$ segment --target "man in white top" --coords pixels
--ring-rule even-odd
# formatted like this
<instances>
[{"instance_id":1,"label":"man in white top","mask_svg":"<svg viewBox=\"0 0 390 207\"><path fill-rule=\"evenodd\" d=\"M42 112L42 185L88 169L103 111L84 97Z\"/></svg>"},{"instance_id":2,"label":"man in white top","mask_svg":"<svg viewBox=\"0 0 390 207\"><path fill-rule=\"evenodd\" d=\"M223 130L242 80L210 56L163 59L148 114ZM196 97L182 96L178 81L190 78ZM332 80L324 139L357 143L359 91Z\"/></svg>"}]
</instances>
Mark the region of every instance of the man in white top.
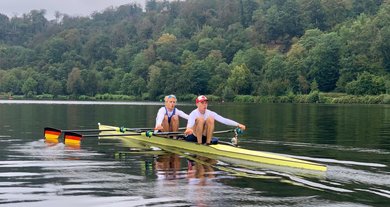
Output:
<instances>
[{"instance_id":1,"label":"man in white top","mask_svg":"<svg viewBox=\"0 0 390 207\"><path fill-rule=\"evenodd\" d=\"M188 121L185 132L184 132L187 136L186 141L196 141L200 144L204 143L208 146L211 142L212 137L214 130L214 122L215 120L223 124L240 128L240 129L245 130L245 126L235 121L223 117L218 114L217 113L207 109L208 104L208 100L206 96L202 95L197 97L196 102L197 108L189 114Z\"/></svg>"},{"instance_id":2,"label":"man in white top","mask_svg":"<svg viewBox=\"0 0 390 207\"><path fill-rule=\"evenodd\" d=\"M176 96L174 95L167 95L169 96L165 96L164 100L165 102L165 106L160 108L157 114L156 120L155 131L171 132L178 131L179 127L179 116L185 119L188 119L188 115L175 107L177 102Z\"/></svg>"}]
</instances>

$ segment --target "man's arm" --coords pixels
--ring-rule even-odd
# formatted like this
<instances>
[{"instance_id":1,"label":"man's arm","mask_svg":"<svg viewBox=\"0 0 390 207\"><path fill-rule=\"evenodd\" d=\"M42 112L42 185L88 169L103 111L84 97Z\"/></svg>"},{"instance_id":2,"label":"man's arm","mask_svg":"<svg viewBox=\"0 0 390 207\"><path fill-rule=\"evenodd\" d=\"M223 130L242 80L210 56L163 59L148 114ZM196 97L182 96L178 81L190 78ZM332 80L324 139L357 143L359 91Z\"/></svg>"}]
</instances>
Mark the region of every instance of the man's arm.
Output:
<instances>
[{"instance_id":1,"label":"man's arm","mask_svg":"<svg viewBox=\"0 0 390 207\"><path fill-rule=\"evenodd\" d=\"M233 120L223 117L220 115L214 112L213 113L214 119L219 122L226 125L231 126L237 127L243 130L245 130L245 125L239 123Z\"/></svg>"},{"instance_id":2,"label":"man's arm","mask_svg":"<svg viewBox=\"0 0 390 207\"><path fill-rule=\"evenodd\" d=\"M163 118L164 120L165 112L164 107L161 107L158 112L156 118L156 120L155 129L159 130L163 129L162 124Z\"/></svg>"},{"instance_id":3,"label":"man's arm","mask_svg":"<svg viewBox=\"0 0 390 207\"><path fill-rule=\"evenodd\" d=\"M187 124L186 129L184 133L187 135L193 134L193 129L192 129L195 124L196 116L195 112L194 111L189 114Z\"/></svg>"},{"instance_id":4,"label":"man's arm","mask_svg":"<svg viewBox=\"0 0 390 207\"><path fill-rule=\"evenodd\" d=\"M182 111L176 108L176 109L178 113L177 114L181 117L188 120L189 116L189 115Z\"/></svg>"}]
</instances>

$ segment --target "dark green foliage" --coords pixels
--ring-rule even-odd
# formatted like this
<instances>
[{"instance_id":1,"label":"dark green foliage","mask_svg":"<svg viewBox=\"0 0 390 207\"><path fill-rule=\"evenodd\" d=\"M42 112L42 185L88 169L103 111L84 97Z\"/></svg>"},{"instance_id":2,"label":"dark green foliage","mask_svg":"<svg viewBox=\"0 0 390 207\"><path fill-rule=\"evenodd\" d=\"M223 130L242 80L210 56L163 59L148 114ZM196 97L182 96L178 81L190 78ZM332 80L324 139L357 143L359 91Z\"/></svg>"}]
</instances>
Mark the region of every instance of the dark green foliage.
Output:
<instances>
[{"instance_id":1,"label":"dark green foliage","mask_svg":"<svg viewBox=\"0 0 390 207\"><path fill-rule=\"evenodd\" d=\"M45 10L34 10L20 17L10 17L0 14L0 94L18 95L22 97L59 98L68 97L86 99L93 97L97 99L158 100L166 94L177 94L190 101L200 94L207 94L219 101L300 103L315 102L346 102L339 98L322 96L321 92L339 92L362 95L376 95L390 93L390 3L382 0L287 0L268 1L248 0L203 0L169 1L147 0L145 10L133 3L95 13L88 17L72 17L65 14L57 14L56 20L48 21L45 17ZM358 100L368 102L390 102L386 95L379 100L371 98Z\"/></svg>"},{"instance_id":2,"label":"dark green foliage","mask_svg":"<svg viewBox=\"0 0 390 207\"><path fill-rule=\"evenodd\" d=\"M367 72L358 75L358 79L347 84L346 88L346 92L349 94L358 95L366 95L364 94L371 95L375 95L382 94L386 92L386 84L385 79L386 78L373 75Z\"/></svg>"}]
</instances>

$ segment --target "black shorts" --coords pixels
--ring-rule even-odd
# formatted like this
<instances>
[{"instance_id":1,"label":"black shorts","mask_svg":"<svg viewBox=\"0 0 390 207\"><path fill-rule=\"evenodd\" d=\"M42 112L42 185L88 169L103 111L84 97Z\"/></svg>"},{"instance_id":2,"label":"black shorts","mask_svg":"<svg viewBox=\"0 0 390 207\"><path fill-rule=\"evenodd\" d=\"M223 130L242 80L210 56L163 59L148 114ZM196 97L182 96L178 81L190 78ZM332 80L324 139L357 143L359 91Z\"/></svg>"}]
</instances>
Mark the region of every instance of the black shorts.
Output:
<instances>
[{"instance_id":1,"label":"black shorts","mask_svg":"<svg viewBox=\"0 0 390 207\"><path fill-rule=\"evenodd\" d=\"M186 137L185 138L186 141L191 142L197 142L197 137L193 134L191 134ZM202 143L206 143L207 139L207 137L202 135Z\"/></svg>"},{"instance_id":2,"label":"black shorts","mask_svg":"<svg viewBox=\"0 0 390 207\"><path fill-rule=\"evenodd\" d=\"M186 137L185 138L186 141L191 142L197 142L197 138L194 134L190 134L192 135L189 135ZM213 144L217 144L218 142L218 138L213 137L211 140L212 145ZM207 137L203 135L202 136L202 143L206 143L207 139Z\"/></svg>"}]
</instances>

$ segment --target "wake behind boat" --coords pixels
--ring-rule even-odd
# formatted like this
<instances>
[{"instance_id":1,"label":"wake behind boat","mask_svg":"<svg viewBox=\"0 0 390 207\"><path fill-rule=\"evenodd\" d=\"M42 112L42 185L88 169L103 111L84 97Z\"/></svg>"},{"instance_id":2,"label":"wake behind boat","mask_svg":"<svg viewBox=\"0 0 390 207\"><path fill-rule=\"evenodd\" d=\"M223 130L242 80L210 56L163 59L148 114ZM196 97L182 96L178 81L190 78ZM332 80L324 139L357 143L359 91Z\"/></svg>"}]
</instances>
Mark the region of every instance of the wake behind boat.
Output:
<instances>
[{"instance_id":1,"label":"wake behind boat","mask_svg":"<svg viewBox=\"0 0 390 207\"><path fill-rule=\"evenodd\" d=\"M152 146L162 148L170 148L206 156L215 156L230 159L240 160L244 162L254 162L268 165L272 165L317 171L325 172L328 168L324 165L299 159L292 158L274 153L250 150L219 143L208 145L201 145L196 143L164 137L151 133L145 132L137 133L139 132L126 133L119 127L99 124L99 139L119 139L123 141L132 140Z\"/></svg>"}]
</instances>

